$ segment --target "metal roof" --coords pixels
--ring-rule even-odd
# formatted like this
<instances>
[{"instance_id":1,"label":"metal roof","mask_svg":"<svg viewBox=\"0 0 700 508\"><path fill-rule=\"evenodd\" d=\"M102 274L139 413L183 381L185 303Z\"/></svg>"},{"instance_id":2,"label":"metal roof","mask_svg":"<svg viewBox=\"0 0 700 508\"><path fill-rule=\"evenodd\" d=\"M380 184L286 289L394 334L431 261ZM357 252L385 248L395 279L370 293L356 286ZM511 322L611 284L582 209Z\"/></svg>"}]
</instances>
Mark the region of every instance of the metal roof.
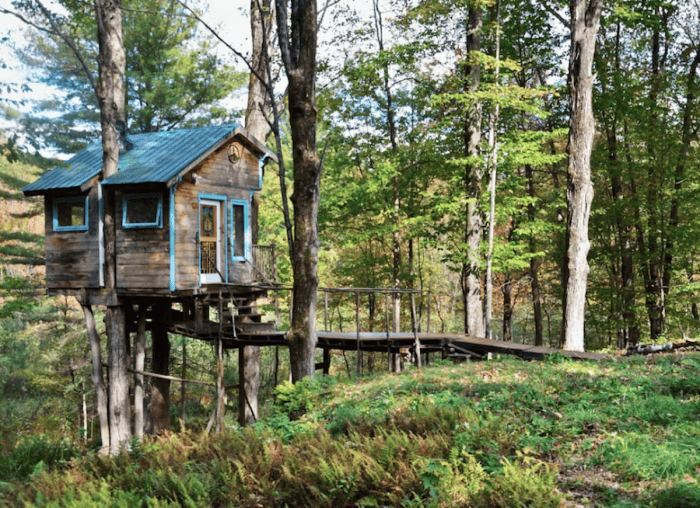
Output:
<instances>
[{"instance_id":1,"label":"metal roof","mask_svg":"<svg viewBox=\"0 0 700 508\"><path fill-rule=\"evenodd\" d=\"M134 145L130 150L119 155L119 172L102 181L103 185L117 185L151 183L166 183L217 148L235 134L236 125L225 125L128 135L128 140ZM102 166L102 142L96 141L67 161L66 166L56 168L46 173L36 181L23 188L25 195L42 194L46 191L79 188L100 174Z\"/></svg>"}]
</instances>

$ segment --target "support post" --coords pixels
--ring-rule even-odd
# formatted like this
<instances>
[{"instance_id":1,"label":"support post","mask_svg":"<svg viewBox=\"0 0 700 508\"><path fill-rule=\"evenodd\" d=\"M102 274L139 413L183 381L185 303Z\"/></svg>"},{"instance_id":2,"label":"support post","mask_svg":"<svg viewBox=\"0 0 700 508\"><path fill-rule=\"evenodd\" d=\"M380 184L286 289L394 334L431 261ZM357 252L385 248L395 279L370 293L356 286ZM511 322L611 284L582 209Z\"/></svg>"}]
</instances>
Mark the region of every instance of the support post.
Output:
<instances>
[{"instance_id":1,"label":"support post","mask_svg":"<svg viewBox=\"0 0 700 508\"><path fill-rule=\"evenodd\" d=\"M187 365L187 353L186 342L183 336L182 355L182 369L181 376L183 380L181 384L181 430L184 431L186 423L186 384L184 380L186 379Z\"/></svg>"},{"instance_id":2,"label":"support post","mask_svg":"<svg viewBox=\"0 0 700 508\"><path fill-rule=\"evenodd\" d=\"M323 352L323 372L325 375L329 375L330 371L331 362L331 358L330 349L324 347Z\"/></svg>"},{"instance_id":3,"label":"support post","mask_svg":"<svg viewBox=\"0 0 700 508\"><path fill-rule=\"evenodd\" d=\"M153 378L151 382L152 389L149 406L149 412L152 424L151 433L160 434L170 429L170 392L171 380L164 377ZM152 368L153 372L162 376L169 376L170 358L171 347L167 331L163 327L158 327L154 319L154 327L151 332L152 342ZM182 408L182 425L184 430L184 401L186 397L185 383L182 384L181 394L183 403ZM186 378L186 347L183 341L183 362L182 379ZM162 309L157 306L156 316L164 315L169 312L169 308Z\"/></svg>"},{"instance_id":4,"label":"support post","mask_svg":"<svg viewBox=\"0 0 700 508\"><path fill-rule=\"evenodd\" d=\"M356 321L356 327L357 349L357 373L361 375L362 369L362 356L360 336L360 328L359 305L359 291L356 290L355 293Z\"/></svg>"},{"instance_id":5,"label":"support post","mask_svg":"<svg viewBox=\"0 0 700 508\"><path fill-rule=\"evenodd\" d=\"M108 410L108 396L107 389L104 382L101 354L100 339L96 326L94 315L91 306L86 304L84 300L80 302L85 318L87 331L90 343L92 366L92 381L95 389L96 399L96 407L99 419L100 426L101 448L101 453L108 453L110 442L110 434Z\"/></svg>"},{"instance_id":6,"label":"support post","mask_svg":"<svg viewBox=\"0 0 700 508\"><path fill-rule=\"evenodd\" d=\"M110 433L110 454L115 455L120 453L123 448L127 448L131 439L131 410L129 396L129 377L128 373L129 361L127 344L128 338L125 323L125 305L108 306L105 318L108 332L109 368L109 411Z\"/></svg>"},{"instance_id":7,"label":"support post","mask_svg":"<svg viewBox=\"0 0 700 508\"><path fill-rule=\"evenodd\" d=\"M428 290L427 295L427 317L426 332L429 333L431 332L431 292L432 291Z\"/></svg>"},{"instance_id":8,"label":"support post","mask_svg":"<svg viewBox=\"0 0 700 508\"><path fill-rule=\"evenodd\" d=\"M261 350L259 346L246 346L239 349L239 387L238 416L239 424L243 426L255 423L258 419L258 397L260 382L260 364Z\"/></svg>"},{"instance_id":9,"label":"support post","mask_svg":"<svg viewBox=\"0 0 700 508\"><path fill-rule=\"evenodd\" d=\"M206 432L210 432L213 427L216 433L219 433L223 431L223 415L224 411L226 394L223 380L224 374L223 343L221 337L218 337L215 344L216 349L217 363L216 390L216 407L214 412L207 425ZM242 384L239 383L239 390L243 389Z\"/></svg>"},{"instance_id":10,"label":"support post","mask_svg":"<svg viewBox=\"0 0 700 508\"><path fill-rule=\"evenodd\" d=\"M144 403L145 394L144 379L143 374L135 374L134 397L134 431L135 435L139 440L143 439L145 426ZM134 367L137 372L143 372L145 365L145 355L146 315L147 305L140 303L138 310L139 314L138 317L135 350L135 362Z\"/></svg>"},{"instance_id":11,"label":"support post","mask_svg":"<svg viewBox=\"0 0 700 508\"><path fill-rule=\"evenodd\" d=\"M415 293L411 291L411 304L412 322L414 337L415 361L416 367L421 368L422 364L421 359L421 349L420 340L418 334L417 321L415 301Z\"/></svg>"}]
</instances>

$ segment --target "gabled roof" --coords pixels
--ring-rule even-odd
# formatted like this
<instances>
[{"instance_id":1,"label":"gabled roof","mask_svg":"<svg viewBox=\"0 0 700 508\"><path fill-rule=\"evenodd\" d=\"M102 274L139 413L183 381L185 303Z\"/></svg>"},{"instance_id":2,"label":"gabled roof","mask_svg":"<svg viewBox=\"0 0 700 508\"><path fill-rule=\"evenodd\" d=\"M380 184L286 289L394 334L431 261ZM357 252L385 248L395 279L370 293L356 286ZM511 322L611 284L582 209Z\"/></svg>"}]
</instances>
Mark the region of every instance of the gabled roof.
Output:
<instances>
[{"instance_id":1,"label":"gabled roof","mask_svg":"<svg viewBox=\"0 0 700 508\"><path fill-rule=\"evenodd\" d=\"M246 131L233 125L225 125L128 135L128 140L134 145L129 151L120 154L118 172L103 181L103 185L120 185L150 183L160 183L171 184L173 179L187 171L235 135L243 136L249 146L253 146L261 157L266 154L270 155L267 150L259 141L252 139ZM53 191L68 190L85 190L101 172L103 151L101 141L97 141L67 161L66 166L56 168L46 173L36 181L22 189L25 195L38 195Z\"/></svg>"}]
</instances>

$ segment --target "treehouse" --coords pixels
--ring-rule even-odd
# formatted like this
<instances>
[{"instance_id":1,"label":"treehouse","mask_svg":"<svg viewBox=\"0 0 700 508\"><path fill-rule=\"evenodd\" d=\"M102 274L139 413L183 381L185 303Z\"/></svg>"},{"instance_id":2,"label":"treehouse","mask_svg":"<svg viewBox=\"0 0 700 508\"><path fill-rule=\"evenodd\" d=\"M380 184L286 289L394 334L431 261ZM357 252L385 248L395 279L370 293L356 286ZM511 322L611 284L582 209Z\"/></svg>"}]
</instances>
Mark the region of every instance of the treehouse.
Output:
<instances>
[{"instance_id":1,"label":"treehouse","mask_svg":"<svg viewBox=\"0 0 700 508\"><path fill-rule=\"evenodd\" d=\"M113 192L116 224L116 289L119 297L183 297L211 293L217 286L250 287L273 278L274 253L273 249L254 245L257 229L257 211L255 196L262 188L263 167L266 160L275 157L263 144L240 127L227 126L196 128L122 136L118 172L105 179L100 179L103 152L101 142L94 143L73 157L63 166L50 171L23 189L25 196L43 195L45 199L46 270L48 294L77 296L90 303L99 304L105 283L105 194Z\"/></svg>"}]
</instances>

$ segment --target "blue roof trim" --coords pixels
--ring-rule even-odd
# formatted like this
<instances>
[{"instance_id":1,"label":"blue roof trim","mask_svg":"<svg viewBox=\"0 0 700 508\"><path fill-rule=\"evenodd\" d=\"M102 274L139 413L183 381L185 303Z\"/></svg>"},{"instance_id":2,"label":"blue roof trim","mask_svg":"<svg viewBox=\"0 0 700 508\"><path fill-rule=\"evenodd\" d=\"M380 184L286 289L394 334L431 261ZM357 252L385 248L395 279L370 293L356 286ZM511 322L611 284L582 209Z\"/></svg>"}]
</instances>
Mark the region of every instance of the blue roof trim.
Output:
<instances>
[{"instance_id":1,"label":"blue roof trim","mask_svg":"<svg viewBox=\"0 0 700 508\"><path fill-rule=\"evenodd\" d=\"M209 151L218 143L233 136L236 125L225 125L128 135L133 148L120 156L118 173L104 180L102 185L122 185L148 183L167 183ZM65 167L59 167L45 174L36 181L22 189L24 193L34 194L43 191L78 188L100 174L102 166L102 142L97 141L70 159Z\"/></svg>"}]
</instances>

